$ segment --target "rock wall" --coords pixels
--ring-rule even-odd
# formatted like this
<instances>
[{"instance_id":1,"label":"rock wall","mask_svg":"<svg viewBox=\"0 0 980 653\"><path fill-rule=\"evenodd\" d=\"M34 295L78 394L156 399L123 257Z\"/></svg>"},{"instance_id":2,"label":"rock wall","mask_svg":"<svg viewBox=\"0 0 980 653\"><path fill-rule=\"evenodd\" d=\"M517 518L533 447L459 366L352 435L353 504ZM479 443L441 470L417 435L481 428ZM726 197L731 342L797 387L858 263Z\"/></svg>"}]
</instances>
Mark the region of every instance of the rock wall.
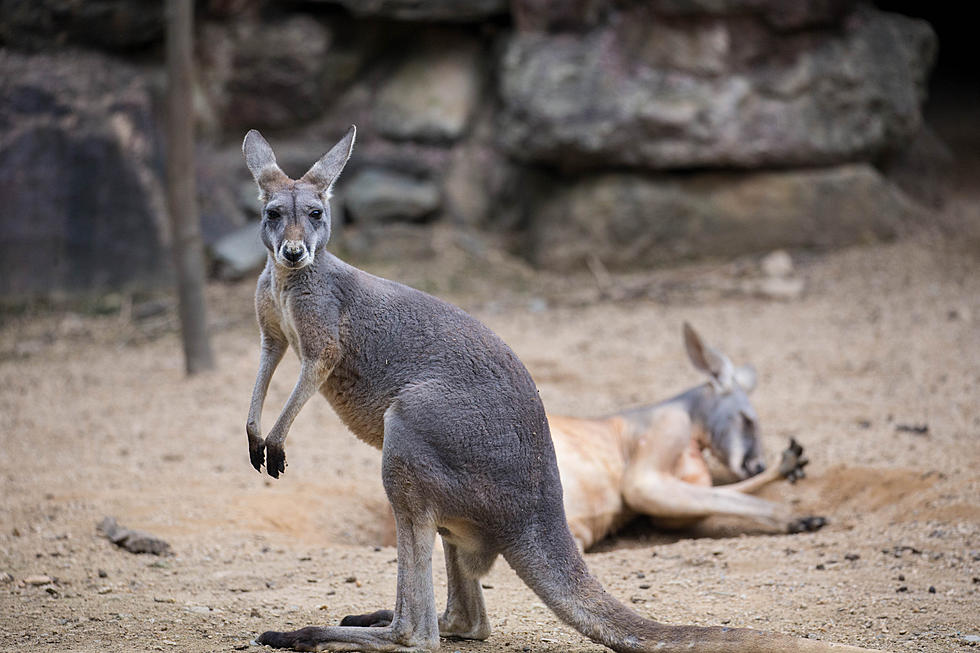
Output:
<instances>
[{"instance_id":1,"label":"rock wall","mask_svg":"<svg viewBox=\"0 0 980 653\"><path fill-rule=\"evenodd\" d=\"M924 212L896 191L873 167L883 159L902 160L921 130L921 106L937 45L929 25L851 0L319 0L281 3L260 0L210 0L198 3L199 188L205 236L216 252L226 252L225 233L247 244L247 222L258 214L251 182L238 157L241 134L252 127L264 130L287 173L299 175L353 122L359 126L359 147L338 187L333 216L350 244L377 242L401 223L446 222L514 234L515 248L541 267L573 270L595 255L612 268L658 265L696 256L731 256L778 247L828 247L894 235L903 225L923 220ZM163 88L160 3L135 0L0 0L0 184L9 202L0 226L1 294L109 287L166 277L166 239L161 200L160 112L153 107ZM56 271L28 275L30 249L44 242L65 243ZM75 181L52 194L37 190L69 177ZM127 241L137 264L126 264L127 249L106 250ZM113 266L92 252L112 251Z\"/></svg>"}]
</instances>

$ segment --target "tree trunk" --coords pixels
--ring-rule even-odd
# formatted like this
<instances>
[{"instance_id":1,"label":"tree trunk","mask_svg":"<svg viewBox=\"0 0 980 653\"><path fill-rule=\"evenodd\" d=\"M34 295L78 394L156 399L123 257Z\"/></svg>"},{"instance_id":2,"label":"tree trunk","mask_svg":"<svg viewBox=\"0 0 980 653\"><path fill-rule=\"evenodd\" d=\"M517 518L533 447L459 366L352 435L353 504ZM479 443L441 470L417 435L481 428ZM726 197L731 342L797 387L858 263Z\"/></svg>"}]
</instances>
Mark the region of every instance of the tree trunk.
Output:
<instances>
[{"instance_id":1,"label":"tree trunk","mask_svg":"<svg viewBox=\"0 0 980 653\"><path fill-rule=\"evenodd\" d=\"M172 245L176 270L180 319L187 374L191 374L215 367L208 334L204 292L205 280L204 255L196 204L194 157L194 121L192 104L193 10L192 0L168 0L166 57L168 77L167 108L167 192L173 239Z\"/></svg>"}]
</instances>

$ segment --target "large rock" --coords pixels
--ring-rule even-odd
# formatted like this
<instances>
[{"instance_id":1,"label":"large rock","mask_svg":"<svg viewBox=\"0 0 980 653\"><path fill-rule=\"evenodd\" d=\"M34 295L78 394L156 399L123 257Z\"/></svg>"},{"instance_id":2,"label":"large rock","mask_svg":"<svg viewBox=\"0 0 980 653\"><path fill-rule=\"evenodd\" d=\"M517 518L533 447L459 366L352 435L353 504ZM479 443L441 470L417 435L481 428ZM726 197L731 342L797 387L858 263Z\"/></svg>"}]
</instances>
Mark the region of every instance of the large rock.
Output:
<instances>
[{"instance_id":1,"label":"large rock","mask_svg":"<svg viewBox=\"0 0 980 653\"><path fill-rule=\"evenodd\" d=\"M387 18L412 21L443 21L458 22L479 21L497 15L505 14L508 9L508 0L321 0L342 5L358 16Z\"/></svg>"},{"instance_id":2,"label":"large rock","mask_svg":"<svg viewBox=\"0 0 980 653\"><path fill-rule=\"evenodd\" d=\"M753 15L759 17L769 26L778 30L795 30L812 27L834 25L851 9L858 4L859 0L668 0L651 0L650 4L655 12L664 16L724 16Z\"/></svg>"},{"instance_id":3,"label":"large rock","mask_svg":"<svg viewBox=\"0 0 980 653\"><path fill-rule=\"evenodd\" d=\"M538 203L531 214L531 260L542 267L565 270L583 266L594 255L611 268L648 267L701 257L728 257L783 248L832 247L894 237L902 227L925 219L927 214L884 180L874 169L862 163L833 168L765 173L706 173L694 175L649 177L635 174L610 173L558 185Z\"/></svg>"},{"instance_id":4,"label":"large rock","mask_svg":"<svg viewBox=\"0 0 980 653\"><path fill-rule=\"evenodd\" d=\"M211 23L204 26L200 49L201 81L207 101L206 120L217 123L221 129L270 128L289 128L310 120L323 112L328 88L328 76L334 72L328 65L331 36L327 27L310 16L297 14L281 20L263 22L244 20L228 23Z\"/></svg>"},{"instance_id":5,"label":"large rock","mask_svg":"<svg viewBox=\"0 0 980 653\"><path fill-rule=\"evenodd\" d=\"M367 224L400 220L416 221L432 213L440 206L441 200L438 188L432 182L389 170L369 168L353 174L342 187L342 193L346 209L356 223Z\"/></svg>"},{"instance_id":6,"label":"large rock","mask_svg":"<svg viewBox=\"0 0 980 653\"><path fill-rule=\"evenodd\" d=\"M0 165L0 195L4 198L0 226L0 296L19 297L63 291L88 290L153 285L167 278L169 258L166 254L166 214L150 96L140 76L128 67L101 56L72 52L56 55L25 56L6 51L0 53Z\"/></svg>"},{"instance_id":7,"label":"large rock","mask_svg":"<svg viewBox=\"0 0 980 653\"><path fill-rule=\"evenodd\" d=\"M118 50L127 50L146 46L162 40L164 33L164 3L157 0L17 0L0 0L0 42L22 48L39 49L68 42L95 46Z\"/></svg>"},{"instance_id":8,"label":"large rock","mask_svg":"<svg viewBox=\"0 0 980 653\"><path fill-rule=\"evenodd\" d=\"M477 44L470 40L444 40L436 46L424 48L407 56L380 88L374 110L375 123L380 132L390 138L441 142L456 140L463 134L479 97L481 78Z\"/></svg>"},{"instance_id":9,"label":"large rock","mask_svg":"<svg viewBox=\"0 0 980 653\"><path fill-rule=\"evenodd\" d=\"M746 168L825 164L868 159L909 139L921 125L920 106L937 39L926 22L864 8L853 12L840 30L818 30L778 34L751 16L658 20L648 5L638 5L613 15L607 24L584 35L519 33L512 37L502 56L498 83L503 105L499 140L512 157L566 167L630 166L654 169L733 167Z\"/></svg>"},{"instance_id":10,"label":"large rock","mask_svg":"<svg viewBox=\"0 0 980 653\"><path fill-rule=\"evenodd\" d=\"M739 17L748 16L759 19L774 30L791 30L836 25L860 0L647 0L646 5L657 21L667 21L678 18L725 17ZM517 29L529 31L579 30L595 26L616 8L617 0L512 0L511 7Z\"/></svg>"}]
</instances>

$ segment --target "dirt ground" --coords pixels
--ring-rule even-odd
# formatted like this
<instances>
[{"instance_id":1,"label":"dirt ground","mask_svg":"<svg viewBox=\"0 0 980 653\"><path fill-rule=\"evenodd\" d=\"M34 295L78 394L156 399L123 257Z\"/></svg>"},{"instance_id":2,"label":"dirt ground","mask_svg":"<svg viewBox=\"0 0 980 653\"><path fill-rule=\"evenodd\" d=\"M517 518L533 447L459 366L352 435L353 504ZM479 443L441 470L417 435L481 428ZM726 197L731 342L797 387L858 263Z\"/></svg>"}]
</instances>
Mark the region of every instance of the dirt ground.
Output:
<instances>
[{"instance_id":1,"label":"dirt ground","mask_svg":"<svg viewBox=\"0 0 980 653\"><path fill-rule=\"evenodd\" d=\"M738 363L753 362L761 378L754 396L770 458L775 458L789 435L802 441L812 460L806 480L770 487L764 494L831 521L820 533L793 535L764 533L747 524L716 521L692 533L661 533L642 520L586 556L592 570L615 595L641 613L671 623L724 624L774 630L893 651L946 651L970 648L980 629L980 247L921 235L904 241L797 258L807 291L796 301L765 299L738 290L754 273L755 260L608 278L538 276L491 252L472 255L450 243L437 260L421 265L368 267L458 302L501 335L527 364L551 413L592 415L664 398L701 381L682 352L681 323L687 319ZM396 561L380 478L379 454L350 435L322 398L309 402L290 432L288 471L278 482L255 472L248 464L244 425L258 354L249 282L209 288L218 369L185 380L172 306L129 305L105 315L60 312L6 318L0 332L0 645L4 651L241 651L261 631L337 622L342 616L393 605ZM501 561L484 581L493 634L487 642L443 642L447 651L603 651L558 621ZM96 523L106 515L169 540L175 556L130 555L96 533ZM264 418L269 428L299 369L291 353L273 380ZM445 582L441 551L436 551L436 596L444 602Z\"/></svg>"}]
</instances>

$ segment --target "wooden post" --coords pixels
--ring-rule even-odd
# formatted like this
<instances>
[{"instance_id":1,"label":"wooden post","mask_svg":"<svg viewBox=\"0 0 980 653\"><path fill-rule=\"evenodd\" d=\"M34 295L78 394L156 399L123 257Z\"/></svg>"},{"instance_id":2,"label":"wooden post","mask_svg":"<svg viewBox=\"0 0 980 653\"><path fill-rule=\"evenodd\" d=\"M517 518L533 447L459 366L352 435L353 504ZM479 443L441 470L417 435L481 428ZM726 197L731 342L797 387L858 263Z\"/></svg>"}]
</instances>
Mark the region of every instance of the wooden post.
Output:
<instances>
[{"instance_id":1,"label":"wooden post","mask_svg":"<svg viewBox=\"0 0 980 653\"><path fill-rule=\"evenodd\" d=\"M193 31L193 0L168 0L166 57L167 61L167 193L173 240L172 244L177 280L178 302L186 370L190 374L214 368L214 361L207 329L206 307L204 298L205 276L204 253L197 210L194 162L194 119L192 103Z\"/></svg>"}]
</instances>

